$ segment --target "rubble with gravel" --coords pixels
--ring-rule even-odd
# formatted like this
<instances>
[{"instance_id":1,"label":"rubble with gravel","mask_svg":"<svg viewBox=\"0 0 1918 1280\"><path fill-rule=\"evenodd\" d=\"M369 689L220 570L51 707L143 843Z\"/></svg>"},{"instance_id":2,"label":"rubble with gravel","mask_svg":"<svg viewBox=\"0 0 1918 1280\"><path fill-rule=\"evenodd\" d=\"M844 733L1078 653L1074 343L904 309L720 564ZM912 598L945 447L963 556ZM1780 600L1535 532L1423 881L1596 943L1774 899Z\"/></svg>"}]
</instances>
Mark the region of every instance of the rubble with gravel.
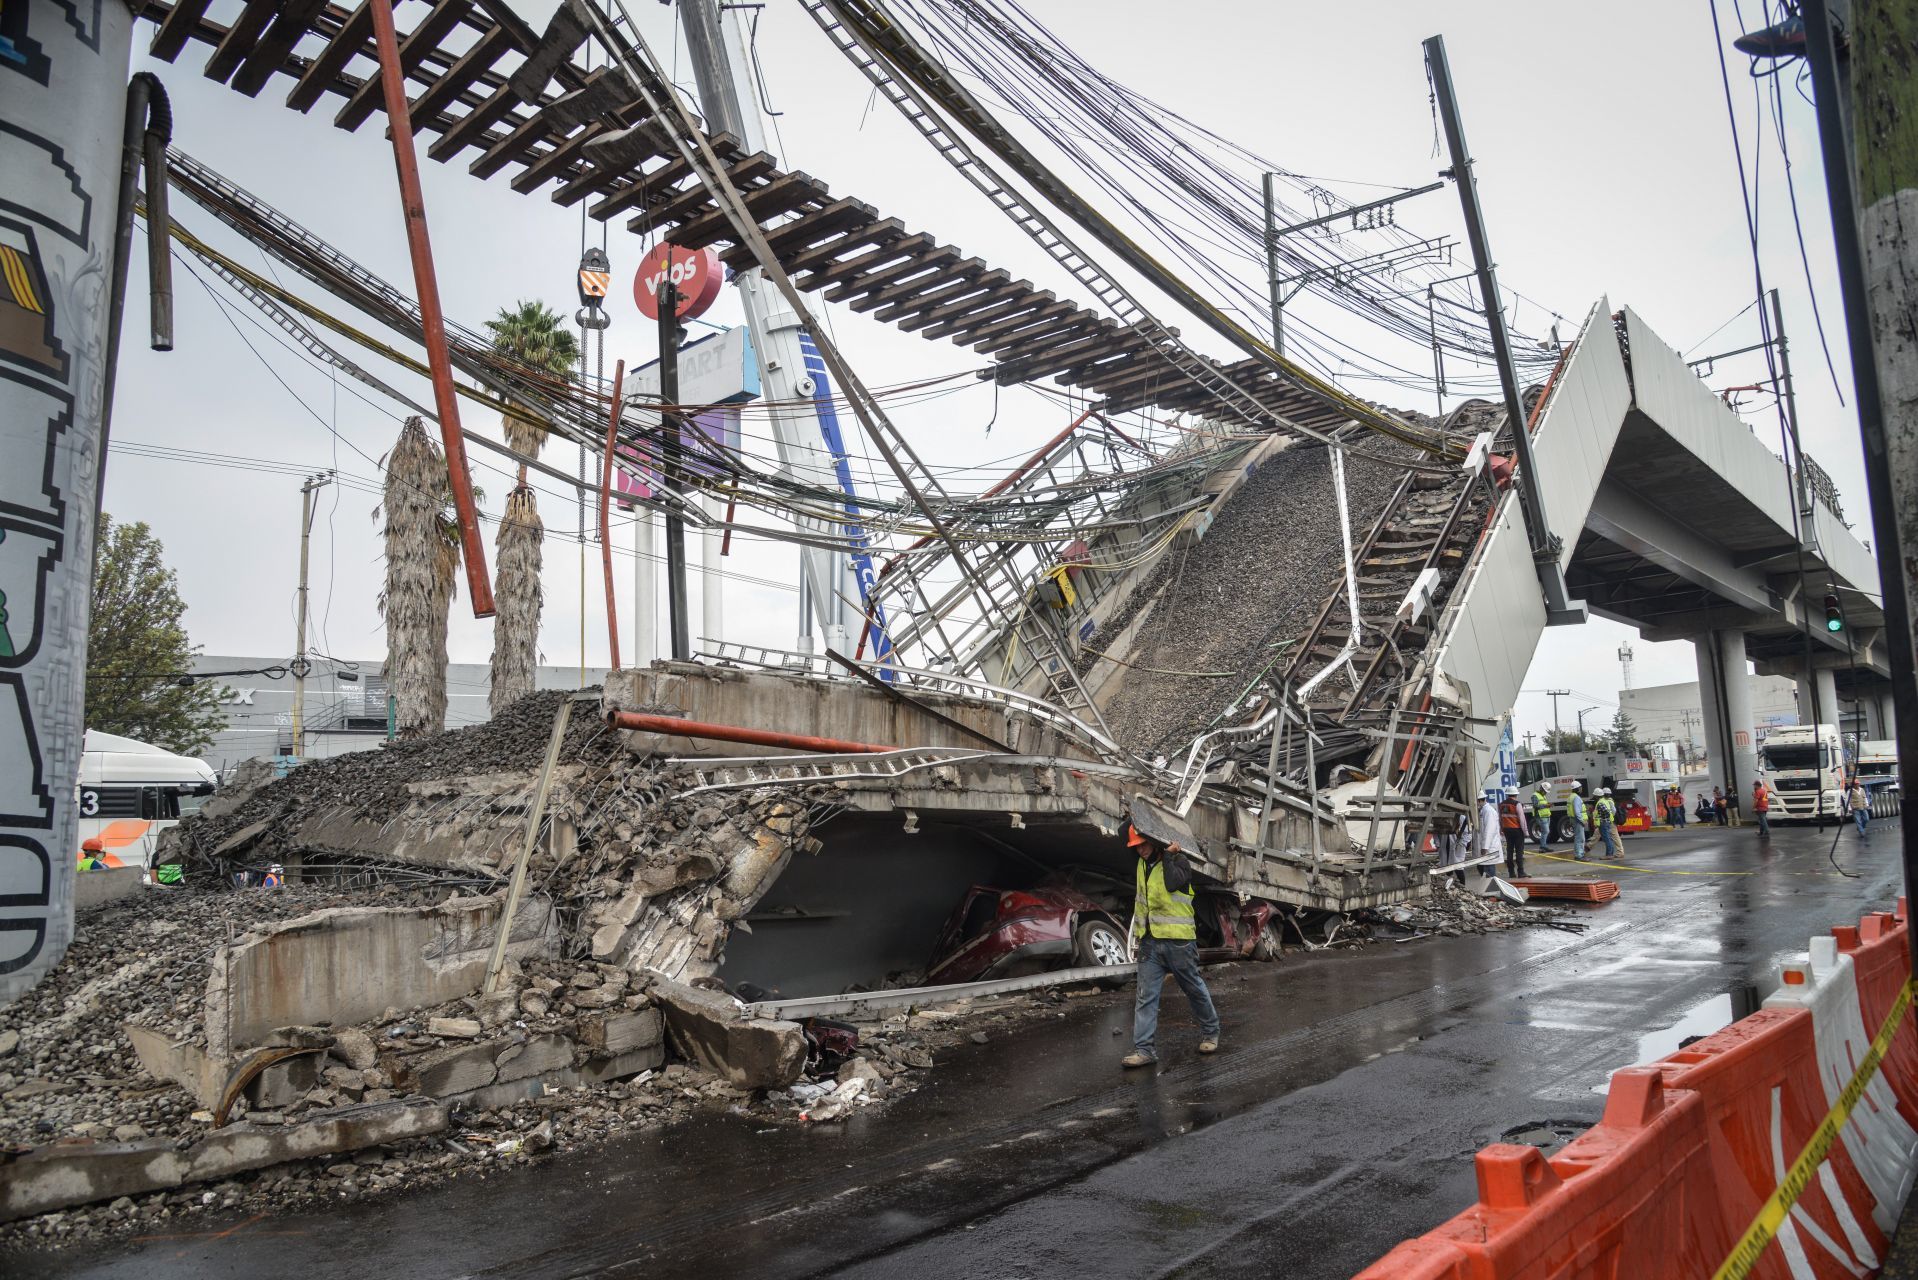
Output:
<instances>
[{"instance_id":1,"label":"rubble with gravel","mask_svg":"<svg viewBox=\"0 0 1918 1280\"><path fill-rule=\"evenodd\" d=\"M1252 474L1224 506L1204 536L1159 564L1104 630L1118 635L1144 607L1151 610L1125 660L1130 665L1104 714L1117 739L1148 757L1182 746L1231 705L1264 669L1282 665L1290 656L1280 645L1301 635L1343 571L1343 554L1328 449L1303 443L1278 454ZM1351 523L1356 540L1376 521L1405 473L1399 466L1348 453L1346 479ZM1392 456L1392 446L1368 440L1365 452Z\"/></svg>"}]
</instances>

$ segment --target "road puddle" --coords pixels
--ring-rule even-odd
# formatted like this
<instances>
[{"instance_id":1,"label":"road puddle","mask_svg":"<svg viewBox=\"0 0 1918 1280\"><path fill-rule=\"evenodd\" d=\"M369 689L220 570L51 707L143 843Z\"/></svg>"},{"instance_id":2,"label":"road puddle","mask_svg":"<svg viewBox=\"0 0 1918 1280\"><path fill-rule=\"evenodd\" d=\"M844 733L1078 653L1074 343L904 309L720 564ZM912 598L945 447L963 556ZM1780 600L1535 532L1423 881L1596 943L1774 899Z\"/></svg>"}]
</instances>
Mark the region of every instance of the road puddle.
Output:
<instances>
[{"instance_id":1,"label":"road puddle","mask_svg":"<svg viewBox=\"0 0 1918 1280\"><path fill-rule=\"evenodd\" d=\"M1650 1064L1726 1027L1762 1007L1762 996L1757 986L1745 984L1729 992L1722 993L1688 1009L1679 1019L1668 1026L1648 1033L1639 1039L1634 1060L1623 1066L1637 1066ZM1593 1087L1593 1092L1602 1095L1609 1091L1611 1075L1616 1071L1607 1074L1605 1081Z\"/></svg>"}]
</instances>

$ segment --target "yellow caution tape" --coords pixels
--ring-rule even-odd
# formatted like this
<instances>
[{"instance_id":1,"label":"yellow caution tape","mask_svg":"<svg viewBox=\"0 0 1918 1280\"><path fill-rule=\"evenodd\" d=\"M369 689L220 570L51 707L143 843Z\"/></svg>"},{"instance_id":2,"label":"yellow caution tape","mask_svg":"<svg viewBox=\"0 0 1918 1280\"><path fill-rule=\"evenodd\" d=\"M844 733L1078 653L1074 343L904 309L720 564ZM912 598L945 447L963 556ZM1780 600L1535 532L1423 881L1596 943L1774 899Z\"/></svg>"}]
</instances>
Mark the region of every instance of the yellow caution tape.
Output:
<instances>
[{"instance_id":1,"label":"yellow caution tape","mask_svg":"<svg viewBox=\"0 0 1918 1280\"><path fill-rule=\"evenodd\" d=\"M1761 874L1757 871L1745 870L1726 870L1720 871L1700 870L1661 869L1576 859L1552 854L1542 854L1533 852L1526 856L1573 864L1578 866L1650 874L1715 877L1726 876L1747 876Z\"/></svg>"},{"instance_id":2,"label":"yellow caution tape","mask_svg":"<svg viewBox=\"0 0 1918 1280\"><path fill-rule=\"evenodd\" d=\"M1852 1077L1780 1183L1723 1264L1715 1271L1713 1280L1744 1280L1752 1271L1828 1153L1878 1069L1911 1004L1918 981L1908 980Z\"/></svg>"}]
</instances>

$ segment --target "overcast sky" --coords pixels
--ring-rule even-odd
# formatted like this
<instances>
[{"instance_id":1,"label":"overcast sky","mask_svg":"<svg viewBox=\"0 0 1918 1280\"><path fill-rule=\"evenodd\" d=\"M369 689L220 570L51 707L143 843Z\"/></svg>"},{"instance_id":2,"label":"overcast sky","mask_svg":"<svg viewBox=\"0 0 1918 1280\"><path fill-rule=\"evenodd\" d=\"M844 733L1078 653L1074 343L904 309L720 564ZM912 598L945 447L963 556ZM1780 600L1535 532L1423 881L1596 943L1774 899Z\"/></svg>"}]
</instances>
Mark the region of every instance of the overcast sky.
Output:
<instances>
[{"instance_id":1,"label":"overcast sky","mask_svg":"<svg viewBox=\"0 0 1918 1280\"><path fill-rule=\"evenodd\" d=\"M1667 342L1695 357L1757 341L1752 302L1753 272L1709 6L1640 2L1578 6L1400 3L1344 6L1192 0L1182 4L1028 2L1036 14L1104 71L1204 126L1355 199L1431 181L1438 167L1420 40L1445 34L1503 285L1523 295L1517 323L1540 333L1557 313L1568 338L1599 297L1635 308ZM176 351L157 356L139 340L143 306L131 304L114 440L194 452L194 461L118 451L109 461L108 511L152 524L177 569L193 638L213 654L291 654L301 468L337 468L346 482L323 491L313 550L315 642L325 653L377 663L385 653L376 600L383 573L371 485L405 410L294 356L209 277L212 293L183 270L176 275ZM774 0L763 13L758 40L782 161L993 263L1052 286L1043 256L879 102L792 0ZM391 158L378 113L354 135L331 127L336 98L304 117L285 109L283 76L253 101L198 76L206 52L196 46L178 66L135 60L163 77L174 102L176 144L285 211L385 278L411 290ZM578 211L422 158L427 206L447 314L471 327L520 298L541 298L570 316L582 229ZM1753 81L1733 54L1732 85L1749 170L1756 171L1765 281L1782 289L1807 449L1836 477L1849 518L1863 527L1865 503L1854 416L1839 401L1819 348L1776 136L1756 133ZM963 379L897 416L930 463L984 481L1064 426L1064 410L1052 401ZM1579 692L1560 707L1568 725L1580 705L1609 720L1621 681L1617 650L1632 631L1603 622L1547 634L1516 712L1519 732L1551 727L1550 686ZM724 589L728 638L788 647L797 631L796 558L788 548L739 541ZM1807 254L1840 386L1850 390L1811 107L1787 84L1783 112ZM828 320L848 357L872 385L967 372L980 364L974 352L904 334L834 306ZM548 539L543 659L558 665L607 661L593 549L582 655L580 548L556 536ZM631 303L630 276L643 245L614 222L609 246L615 275L605 362L650 360L653 338ZM1694 679L1691 645L1635 642L1639 685ZM1451 189L1406 204L1398 217L1424 234L1462 234ZM461 591L449 639L454 661L485 662L491 623L475 621ZM666 8L636 3L632 9L690 87ZM551 533L572 535L577 521L571 497L541 478L540 510ZM486 452L475 452L476 480L496 513L511 483ZM1764 366L1750 356L1722 364L1709 379L1719 387L1757 382ZM1354 384L1360 395L1430 411L1430 394ZM623 625L631 627L630 529L618 532ZM1747 416L1776 449L1771 403L1752 399ZM210 219L182 198L175 216L204 235ZM522 0L518 8L538 28L553 4ZM735 324L739 311L728 294L707 318ZM429 402L424 384L385 368L412 397ZM467 426L496 433L498 424L467 405ZM1167 303L1155 309L1191 334L1198 326ZM574 448L553 444L545 458L570 470ZM415 23L424 6L404 3L400 25Z\"/></svg>"}]
</instances>

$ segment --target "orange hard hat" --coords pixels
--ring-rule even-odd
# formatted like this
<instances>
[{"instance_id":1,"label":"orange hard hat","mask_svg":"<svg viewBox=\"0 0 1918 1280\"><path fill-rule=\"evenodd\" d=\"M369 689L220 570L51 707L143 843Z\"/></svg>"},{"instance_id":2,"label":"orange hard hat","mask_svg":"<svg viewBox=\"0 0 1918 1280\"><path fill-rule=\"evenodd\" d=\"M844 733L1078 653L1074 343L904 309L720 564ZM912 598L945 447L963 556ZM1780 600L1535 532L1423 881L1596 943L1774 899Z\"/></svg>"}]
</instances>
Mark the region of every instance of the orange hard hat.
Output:
<instances>
[{"instance_id":1,"label":"orange hard hat","mask_svg":"<svg viewBox=\"0 0 1918 1280\"><path fill-rule=\"evenodd\" d=\"M1127 834L1127 847L1136 847L1150 844L1149 839L1138 831L1136 827L1128 823Z\"/></svg>"},{"instance_id":2,"label":"orange hard hat","mask_svg":"<svg viewBox=\"0 0 1918 1280\"><path fill-rule=\"evenodd\" d=\"M91 837L83 841L82 850L89 852L104 852L104 845L99 837Z\"/></svg>"}]
</instances>

